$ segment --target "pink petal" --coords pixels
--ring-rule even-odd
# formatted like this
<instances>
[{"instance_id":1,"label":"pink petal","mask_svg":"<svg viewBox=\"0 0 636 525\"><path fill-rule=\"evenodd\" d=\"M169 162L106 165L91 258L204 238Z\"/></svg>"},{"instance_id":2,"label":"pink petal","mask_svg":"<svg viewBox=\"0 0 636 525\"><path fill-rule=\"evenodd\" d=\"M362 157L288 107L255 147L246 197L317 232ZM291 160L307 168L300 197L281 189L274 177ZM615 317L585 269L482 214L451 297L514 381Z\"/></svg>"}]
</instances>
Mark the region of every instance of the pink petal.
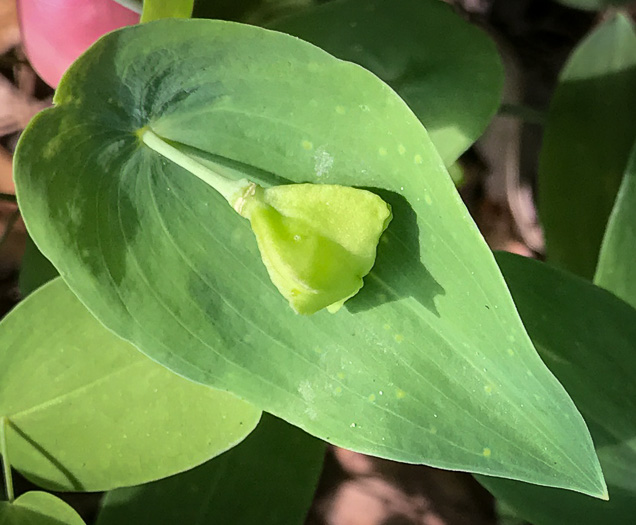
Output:
<instances>
[{"instance_id":1,"label":"pink petal","mask_svg":"<svg viewBox=\"0 0 636 525\"><path fill-rule=\"evenodd\" d=\"M139 20L139 15L112 0L18 0L18 9L24 47L31 64L43 80L53 87L57 86L62 75L72 62L103 34L123 26L136 24Z\"/></svg>"}]
</instances>

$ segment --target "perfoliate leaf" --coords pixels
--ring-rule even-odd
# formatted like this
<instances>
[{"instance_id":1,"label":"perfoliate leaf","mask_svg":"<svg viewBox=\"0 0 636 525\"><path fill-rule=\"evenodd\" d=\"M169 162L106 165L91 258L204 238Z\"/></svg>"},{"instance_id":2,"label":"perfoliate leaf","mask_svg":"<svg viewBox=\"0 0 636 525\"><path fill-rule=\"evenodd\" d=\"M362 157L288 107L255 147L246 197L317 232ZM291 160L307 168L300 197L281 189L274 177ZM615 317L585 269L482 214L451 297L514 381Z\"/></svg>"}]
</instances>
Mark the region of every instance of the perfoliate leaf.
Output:
<instances>
[{"instance_id":1,"label":"perfoliate leaf","mask_svg":"<svg viewBox=\"0 0 636 525\"><path fill-rule=\"evenodd\" d=\"M510 477L604 496L606 490L585 423L564 390L539 359L522 325L494 259L460 199L428 135L406 104L374 75L295 38L255 27L205 20L162 20L114 32L102 39L69 70L55 97L56 107L40 114L23 134L16 155L15 173L18 198L30 235L80 299L109 328L159 362L190 379L231 392L333 444L387 458ZM210 186L145 145L138 133L147 128L196 161L224 175L251 180L264 187L302 182L368 188L391 206L393 217L378 247L376 262L362 289L335 314L296 315L269 279L250 225Z\"/></svg>"},{"instance_id":2,"label":"perfoliate leaf","mask_svg":"<svg viewBox=\"0 0 636 525\"><path fill-rule=\"evenodd\" d=\"M76 298L61 279L56 279L33 293L0 322L3 347L0 351L0 415L9 419L7 445L11 465L38 485L54 490L96 491L137 484L164 477L194 467L236 445L254 428L260 416L258 409L226 393L196 384L174 374L141 354L130 344L120 339L101 325Z\"/></svg>"}]
</instances>

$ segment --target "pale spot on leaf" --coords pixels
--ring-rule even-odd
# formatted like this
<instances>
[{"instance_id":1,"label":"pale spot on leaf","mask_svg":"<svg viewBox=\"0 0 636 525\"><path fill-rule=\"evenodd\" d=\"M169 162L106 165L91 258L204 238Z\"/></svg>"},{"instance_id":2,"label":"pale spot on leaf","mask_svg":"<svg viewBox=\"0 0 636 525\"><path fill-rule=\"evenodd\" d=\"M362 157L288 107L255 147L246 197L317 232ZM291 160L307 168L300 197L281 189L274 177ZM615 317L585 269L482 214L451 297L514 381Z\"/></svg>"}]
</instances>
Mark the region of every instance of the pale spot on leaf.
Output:
<instances>
[{"instance_id":1,"label":"pale spot on leaf","mask_svg":"<svg viewBox=\"0 0 636 525\"><path fill-rule=\"evenodd\" d=\"M316 176L320 177L328 173L333 165L334 160L332 156L323 148L325 147L319 147L314 156L314 169Z\"/></svg>"}]
</instances>

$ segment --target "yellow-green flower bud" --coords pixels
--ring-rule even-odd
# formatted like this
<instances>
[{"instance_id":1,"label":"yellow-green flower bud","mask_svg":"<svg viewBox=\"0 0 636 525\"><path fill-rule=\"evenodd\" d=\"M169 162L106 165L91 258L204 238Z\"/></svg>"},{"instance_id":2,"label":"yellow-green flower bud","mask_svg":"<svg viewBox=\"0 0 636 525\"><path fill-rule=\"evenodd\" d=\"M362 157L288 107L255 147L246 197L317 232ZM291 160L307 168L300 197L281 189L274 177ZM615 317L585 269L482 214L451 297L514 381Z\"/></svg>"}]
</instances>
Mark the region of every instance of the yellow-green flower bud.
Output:
<instances>
[{"instance_id":1,"label":"yellow-green flower bud","mask_svg":"<svg viewBox=\"0 0 636 525\"><path fill-rule=\"evenodd\" d=\"M363 285L363 277L368 274L374 264L379 240L391 219L391 208L378 196L368 191L337 185L303 184L285 185L264 189L253 183L234 204L235 210L250 220L263 261L274 284L296 312L309 315L327 307L330 312L336 312L347 299L356 294Z\"/></svg>"}]
</instances>

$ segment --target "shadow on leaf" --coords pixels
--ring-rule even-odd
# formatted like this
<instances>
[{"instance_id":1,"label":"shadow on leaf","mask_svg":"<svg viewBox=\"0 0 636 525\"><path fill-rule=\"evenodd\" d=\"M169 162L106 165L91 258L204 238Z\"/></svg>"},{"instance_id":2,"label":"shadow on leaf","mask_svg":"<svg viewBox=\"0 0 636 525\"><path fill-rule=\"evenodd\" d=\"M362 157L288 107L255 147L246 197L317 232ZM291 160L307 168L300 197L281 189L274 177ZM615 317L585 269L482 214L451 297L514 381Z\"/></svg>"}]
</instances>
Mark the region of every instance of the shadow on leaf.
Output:
<instances>
[{"instance_id":1,"label":"shadow on leaf","mask_svg":"<svg viewBox=\"0 0 636 525\"><path fill-rule=\"evenodd\" d=\"M378 246L376 262L370 273L364 279L365 284L358 294L344 304L351 313L357 313L374 308L382 304L410 297L414 298L424 307L439 317L439 313L434 300L437 295L445 295L445 291L420 261L419 228L417 224L417 215L406 199L398 193L378 188L363 188L378 195L391 206L393 214L392 220L382 237Z\"/></svg>"}]
</instances>

